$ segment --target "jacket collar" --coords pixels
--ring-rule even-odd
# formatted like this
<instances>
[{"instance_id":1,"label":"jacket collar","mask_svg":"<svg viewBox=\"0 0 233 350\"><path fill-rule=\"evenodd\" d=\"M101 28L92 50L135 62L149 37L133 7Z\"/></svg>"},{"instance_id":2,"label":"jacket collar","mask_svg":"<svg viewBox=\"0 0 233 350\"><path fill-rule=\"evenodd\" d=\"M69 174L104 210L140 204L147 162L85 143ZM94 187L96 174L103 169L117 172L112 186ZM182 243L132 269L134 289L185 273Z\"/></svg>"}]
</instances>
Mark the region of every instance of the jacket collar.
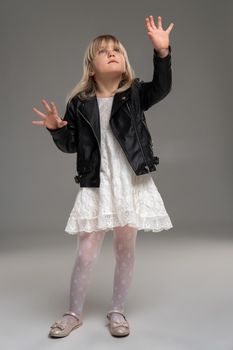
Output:
<instances>
[{"instance_id":1,"label":"jacket collar","mask_svg":"<svg viewBox=\"0 0 233 350\"><path fill-rule=\"evenodd\" d=\"M79 106L79 109L84 116L96 130L99 120L99 112L98 103L96 95L95 95L84 101L83 100ZM129 88L123 92L117 93L114 95L110 119L115 114L122 105L123 104L128 100L130 93L131 88Z\"/></svg>"}]
</instances>

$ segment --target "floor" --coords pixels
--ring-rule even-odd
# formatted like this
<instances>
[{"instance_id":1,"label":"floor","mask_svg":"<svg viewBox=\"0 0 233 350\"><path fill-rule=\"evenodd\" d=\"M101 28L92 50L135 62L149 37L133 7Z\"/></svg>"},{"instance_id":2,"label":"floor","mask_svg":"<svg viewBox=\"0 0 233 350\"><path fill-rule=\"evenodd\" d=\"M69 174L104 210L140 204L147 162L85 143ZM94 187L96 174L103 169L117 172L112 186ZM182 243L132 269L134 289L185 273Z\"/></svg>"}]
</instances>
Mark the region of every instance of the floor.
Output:
<instances>
[{"instance_id":1,"label":"floor","mask_svg":"<svg viewBox=\"0 0 233 350\"><path fill-rule=\"evenodd\" d=\"M49 326L65 312L68 308L69 282L76 249L76 236L70 236L66 233L52 234L18 234L18 239L3 242L1 246L0 265L1 291L1 349L33 350L62 349L106 349L110 347L117 350L121 342L121 349L147 349L170 350L233 350L233 236L230 230L205 230L197 232L188 229L179 231L174 229L155 233L139 231L136 244L136 258L134 276L126 306L126 315L130 324L131 334L124 338L115 338L110 335L107 325L106 313L110 308L114 263L114 256L112 246L112 231L105 238L99 258L94 270L84 309L84 324L65 338L53 339L48 337Z\"/></svg>"}]
</instances>

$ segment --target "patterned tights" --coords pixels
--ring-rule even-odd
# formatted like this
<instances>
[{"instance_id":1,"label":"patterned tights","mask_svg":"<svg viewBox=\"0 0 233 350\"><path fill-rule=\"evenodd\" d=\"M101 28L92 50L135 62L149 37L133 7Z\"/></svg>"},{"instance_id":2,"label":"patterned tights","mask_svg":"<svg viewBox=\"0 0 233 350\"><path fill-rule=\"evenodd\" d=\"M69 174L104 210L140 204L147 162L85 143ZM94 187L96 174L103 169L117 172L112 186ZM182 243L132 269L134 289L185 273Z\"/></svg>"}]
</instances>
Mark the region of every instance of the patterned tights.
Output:
<instances>
[{"instance_id":1,"label":"patterned tights","mask_svg":"<svg viewBox=\"0 0 233 350\"><path fill-rule=\"evenodd\" d=\"M99 230L101 231L89 232L83 232L79 233L79 249L78 249L71 277L70 296L70 306L69 310L74 312L79 315L82 313L85 300L90 280L91 274L100 253L103 240L107 231L108 230ZM122 227L116 227L113 229L115 262L115 267L113 285L112 302L112 309L124 312L124 306L132 280L135 256L135 243L138 229L127 225ZM120 314L114 313L112 315L112 319L121 321L124 320ZM72 322L74 320L72 316L66 315L62 317L68 322Z\"/></svg>"}]
</instances>

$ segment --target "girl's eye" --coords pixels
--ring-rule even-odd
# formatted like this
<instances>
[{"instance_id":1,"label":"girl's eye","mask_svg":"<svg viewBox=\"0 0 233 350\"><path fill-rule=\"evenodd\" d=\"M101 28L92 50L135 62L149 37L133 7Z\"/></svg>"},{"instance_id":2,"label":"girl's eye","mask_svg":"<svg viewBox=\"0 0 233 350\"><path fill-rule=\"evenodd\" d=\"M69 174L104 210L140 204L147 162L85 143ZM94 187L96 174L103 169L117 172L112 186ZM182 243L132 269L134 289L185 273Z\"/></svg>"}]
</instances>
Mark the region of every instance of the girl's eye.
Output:
<instances>
[{"instance_id":1,"label":"girl's eye","mask_svg":"<svg viewBox=\"0 0 233 350\"><path fill-rule=\"evenodd\" d=\"M101 49L97 52L100 54L101 53L105 53L108 51L105 49ZM120 52L120 49L119 48L115 48L114 51Z\"/></svg>"},{"instance_id":2,"label":"girl's eye","mask_svg":"<svg viewBox=\"0 0 233 350\"><path fill-rule=\"evenodd\" d=\"M97 52L100 53L106 52L106 49L101 49Z\"/></svg>"}]
</instances>

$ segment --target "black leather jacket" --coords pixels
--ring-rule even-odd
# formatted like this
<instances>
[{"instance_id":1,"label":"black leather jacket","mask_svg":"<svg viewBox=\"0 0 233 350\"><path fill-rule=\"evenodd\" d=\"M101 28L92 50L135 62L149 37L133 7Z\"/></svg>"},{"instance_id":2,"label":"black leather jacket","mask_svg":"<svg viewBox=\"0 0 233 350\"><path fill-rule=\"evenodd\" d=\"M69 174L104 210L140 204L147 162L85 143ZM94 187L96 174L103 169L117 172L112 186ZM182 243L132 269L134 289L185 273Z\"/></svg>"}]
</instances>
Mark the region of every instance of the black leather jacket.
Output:
<instances>
[{"instance_id":1,"label":"black leather jacket","mask_svg":"<svg viewBox=\"0 0 233 350\"><path fill-rule=\"evenodd\" d=\"M151 136L147 126L144 111L148 110L151 106L160 101L170 92L172 84L171 55L171 46L169 46L169 54L163 58L159 57L155 49L153 49L153 61L154 69L152 82L144 82L138 78L134 79L133 84L125 91L114 95L110 119L109 123L114 136L119 143L136 175L140 175L151 172L156 170L156 166L159 162L159 157L154 155L153 144ZM80 183L80 187L100 187L100 175L101 153L100 142L101 138L99 112L96 95L84 101L79 99L77 94L67 104L65 113L63 120L68 121L68 124L61 128L54 130L47 128L51 134L56 145L62 152L71 153L77 153L76 164L77 174L74 178L76 183Z\"/></svg>"}]
</instances>

